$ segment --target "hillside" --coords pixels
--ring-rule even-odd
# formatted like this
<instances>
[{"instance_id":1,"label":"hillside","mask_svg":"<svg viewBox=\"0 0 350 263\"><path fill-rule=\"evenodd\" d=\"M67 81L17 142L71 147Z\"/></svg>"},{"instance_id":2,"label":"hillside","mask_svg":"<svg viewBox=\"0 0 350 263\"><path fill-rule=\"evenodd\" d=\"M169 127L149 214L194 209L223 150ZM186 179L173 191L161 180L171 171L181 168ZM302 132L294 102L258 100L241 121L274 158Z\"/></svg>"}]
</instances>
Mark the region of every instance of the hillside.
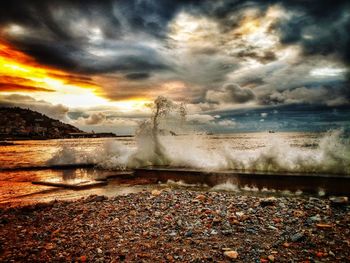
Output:
<instances>
[{"instance_id":1,"label":"hillside","mask_svg":"<svg viewBox=\"0 0 350 263\"><path fill-rule=\"evenodd\" d=\"M83 133L82 131L72 125L66 124L58 120L53 119L46 116L38 112L27 109L20 108L16 107L10 108L6 107L2 107L0 110L0 139L43 139L64 138L69 137L69 133Z\"/></svg>"}]
</instances>

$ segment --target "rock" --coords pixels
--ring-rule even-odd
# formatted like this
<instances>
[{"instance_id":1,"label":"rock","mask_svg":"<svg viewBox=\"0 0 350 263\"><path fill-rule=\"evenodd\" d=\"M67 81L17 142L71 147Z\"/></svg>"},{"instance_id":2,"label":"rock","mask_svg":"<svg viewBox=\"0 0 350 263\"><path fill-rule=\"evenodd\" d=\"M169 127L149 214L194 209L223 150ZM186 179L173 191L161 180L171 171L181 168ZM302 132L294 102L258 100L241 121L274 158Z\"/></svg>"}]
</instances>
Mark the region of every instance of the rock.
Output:
<instances>
[{"instance_id":1,"label":"rock","mask_svg":"<svg viewBox=\"0 0 350 263\"><path fill-rule=\"evenodd\" d=\"M162 192L162 191L155 189L156 190L152 190L151 193L152 196L159 196Z\"/></svg>"},{"instance_id":2,"label":"rock","mask_svg":"<svg viewBox=\"0 0 350 263\"><path fill-rule=\"evenodd\" d=\"M265 206L272 206L276 204L277 199L274 197L267 197L269 198L264 198L260 200L260 205L264 207Z\"/></svg>"},{"instance_id":3,"label":"rock","mask_svg":"<svg viewBox=\"0 0 350 263\"><path fill-rule=\"evenodd\" d=\"M276 231L277 230L279 229L271 225L268 225L268 229Z\"/></svg>"},{"instance_id":4,"label":"rock","mask_svg":"<svg viewBox=\"0 0 350 263\"><path fill-rule=\"evenodd\" d=\"M326 254L320 251L316 252L316 257L320 257L319 258L326 256Z\"/></svg>"},{"instance_id":5,"label":"rock","mask_svg":"<svg viewBox=\"0 0 350 263\"><path fill-rule=\"evenodd\" d=\"M191 230L190 230L186 232L185 235L187 237L192 237L193 233Z\"/></svg>"},{"instance_id":6,"label":"rock","mask_svg":"<svg viewBox=\"0 0 350 263\"><path fill-rule=\"evenodd\" d=\"M304 216L304 212L300 210L294 210L293 213L294 217L300 217Z\"/></svg>"},{"instance_id":7,"label":"rock","mask_svg":"<svg viewBox=\"0 0 350 263\"><path fill-rule=\"evenodd\" d=\"M336 205L344 205L348 204L349 200L348 201L348 197L344 196L339 196L341 197L331 197L329 198L331 202L331 204Z\"/></svg>"},{"instance_id":8,"label":"rock","mask_svg":"<svg viewBox=\"0 0 350 263\"><path fill-rule=\"evenodd\" d=\"M321 218L319 214L316 215L308 218L308 221L311 222L321 221Z\"/></svg>"},{"instance_id":9,"label":"rock","mask_svg":"<svg viewBox=\"0 0 350 263\"><path fill-rule=\"evenodd\" d=\"M284 244L283 242L283 247L287 248L290 247L290 244L286 242Z\"/></svg>"},{"instance_id":10,"label":"rock","mask_svg":"<svg viewBox=\"0 0 350 263\"><path fill-rule=\"evenodd\" d=\"M228 236L234 233L233 232L232 230L223 230L221 231L223 235Z\"/></svg>"},{"instance_id":11,"label":"rock","mask_svg":"<svg viewBox=\"0 0 350 263\"><path fill-rule=\"evenodd\" d=\"M317 227L321 229L329 229L333 227L333 225L331 224L320 223L316 224Z\"/></svg>"},{"instance_id":12,"label":"rock","mask_svg":"<svg viewBox=\"0 0 350 263\"><path fill-rule=\"evenodd\" d=\"M130 216L136 216L137 214L138 213L134 210L131 210L129 213Z\"/></svg>"},{"instance_id":13,"label":"rock","mask_svg":"<svg viewBox=\"0 0 350 263\"><path fill-rule=\"evenodd\" d=\"M45 245L45 249L50 250L54 249L55 247L56 246L52 243L49 243Z\"/></svg>"},{"instance_id":14,"label":"rock","mask_svg":"<svg viewBox=\"0 0 350 263\"><path fill-rule=\"evenodd\" d=\"M199 195L194 199L201 201L204 201L206 198L206 196L201 194Z\"/></svg>"},{"instance_id":15,"label":"rock","mask_svg":"<svg viewBox=\"0 0 350 263\"><path fill-rule=\"evenodd\" d=\"M98 248L97 247L97 252L98 254L102 254L103 253L102 249Z\"/></svg>"},{"instance_id":16,"label":"rock","mask_svg":"<svg viewBox=\"0 0 350 263\"><path fill-rule=\"evenodd\" d=\"M273 255L269 255L268 258L270 261L270 262L274 262L275 261L275 257Z\"/></svg>"},{"instance_id":17,"label":"rock","mask_svg":"<svg viewBox=\"0 0 350 263\"><path fill-rule=\"evenodd\" d=\"M219 233L215 230L212 230L210 233L210 235L217 235Z\"/></svg>"},{"instance_id":18,"label":"rock","mask_svg":"<svg viewBox=\"0 0 350 263\"><path fill-rule=\"evenodd\" d=\"M299 232L295 234L290 237L290 240L293 242L297 242L302 240L306 237L305 236L303 232Z\"/></svg>"},{"instance_id":19,"label":"rock","mask_svg":"<svg viewBox=\"0 0 350 263\"><path fill-rule=\"evenodd\" d=\"M228 250L230 251L225 251L224 254L225 256L231 259L237 259L238 257L238 252L233 250Z\"/></svg>"},{"instance_id":20,"label":"rock","mask_svg":"<svg viewBox=\"0 0 350 263\"><path fill-rule=\"evenodd\" d=\"M88 202L100 202L108 199L107 197L102 195L101 196L95 195L91 195L93 196L89 196L87 199Z\"/></svg>"}]
</instances>

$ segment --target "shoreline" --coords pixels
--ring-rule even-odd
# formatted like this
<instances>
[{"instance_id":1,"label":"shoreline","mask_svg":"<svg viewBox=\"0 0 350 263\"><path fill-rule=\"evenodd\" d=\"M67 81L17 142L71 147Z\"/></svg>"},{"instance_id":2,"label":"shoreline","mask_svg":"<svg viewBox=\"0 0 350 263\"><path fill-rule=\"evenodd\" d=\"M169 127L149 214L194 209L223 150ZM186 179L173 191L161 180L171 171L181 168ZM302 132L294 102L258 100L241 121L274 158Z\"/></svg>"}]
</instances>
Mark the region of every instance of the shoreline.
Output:
<instances>
[{"instance_id":1,"label":"shoreline","mask_svg":"<svg viewBox=\"0 0 350 263\"><path fill-rule=\"evenodd\" d=\"M307 196L269 197L249 196L241 193L207 192L178 189L174 190L166 189L147 191L108 198L103 196L91 196L74 201L57 201L7 209L0 208L0 262L8 262L12 260L21 262L28 261L44 262L51 261L104 262L219 262L228 262L232 260L239 262L289 262L293 260L297 262L330 262L345 262L350 260L350 210L349 203L335 204L329 200Z\"/></svg>"}]
</instances>

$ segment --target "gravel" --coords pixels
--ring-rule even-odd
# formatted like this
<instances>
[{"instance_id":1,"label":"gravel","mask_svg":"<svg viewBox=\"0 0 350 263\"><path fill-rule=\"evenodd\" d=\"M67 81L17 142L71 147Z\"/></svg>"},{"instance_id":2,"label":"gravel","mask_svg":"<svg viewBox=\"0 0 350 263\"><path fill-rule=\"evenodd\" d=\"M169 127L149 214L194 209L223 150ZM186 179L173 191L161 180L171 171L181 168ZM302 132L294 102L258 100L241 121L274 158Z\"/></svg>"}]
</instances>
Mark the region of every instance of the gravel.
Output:
<instances>
[{"instance_id":1,"label":"gravel","mask_svg":"<svg viewBox=\"0 0 350 263\"><path fill-rule=\"evenodd\" d=\"M101 196L92 196L76 201L66 202L58 201L8 209L0 209L0 262L170 262L338 262L350 262L350 208L348 203L337 202L335 206L329 199L301 196L282 196L267 198L219 192L200 192L185 190L164 190L133 194L108 198Z\"/></svg>"}]
</instances>

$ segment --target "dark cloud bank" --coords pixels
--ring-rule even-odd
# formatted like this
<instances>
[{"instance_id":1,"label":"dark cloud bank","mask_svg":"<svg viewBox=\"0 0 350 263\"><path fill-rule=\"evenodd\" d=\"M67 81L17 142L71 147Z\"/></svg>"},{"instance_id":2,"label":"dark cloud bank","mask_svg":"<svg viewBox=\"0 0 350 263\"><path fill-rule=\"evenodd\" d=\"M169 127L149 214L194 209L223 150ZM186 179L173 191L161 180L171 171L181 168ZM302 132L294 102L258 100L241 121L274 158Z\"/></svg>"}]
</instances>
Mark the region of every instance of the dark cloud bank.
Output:
<instances>
[{"instance_id":1,"label":"dark cloud bank","mask_svg":"<svg viewBox=\"0 0 350 263\"><path fill-rule=\"evenodd\" d=\"M56 67L74 73L80 73L89 76L108 76L110 81L102 84L106 96L113 99L132 97L138 94L147 94L147 89L157 89L162 81L182 81L188 86L187 90L178 91L177 97L182 97L194 105L202 105L209 112L220 111L221 104L246 105L250 103L264 107L282 107L278 114L280 119L291 116L284 128L299 122L299 114L306 118L305 124L315 121L313 127L317 127L318 123L317 116L325 116L329 113L332 118L322 123L340 123L349 117L350 83L348 70L350 62L350 1L315 1L311 0L299 1L238 1L174 1L170 0L118 1L39 1L14 0L1 3L0 14L1 35L18 49L35 58L38 62ZM175 42L169 35L171 30L170 25L181 11L195 17L208 18L218 24L217 33L222 36L221 45L197 46L184 52L179 47L182 43ZM278 38L278 46L267 50L261 50L240 40L228 39L229 32L239 27L245 10L254 9L256 18L264 17L269 8L276 5L285 10L286 15L275 20L269 27L269 32ZM278 53L280 49L294 45L300 47L301 53L297 60L289 63L279 61ZM310 72L315 68L326 68L330 66L345 68L347 72L322 76L310 76ZM243 73L236 73L245 66L244 61L255 60L265 65L258 69ZM268 120L261 121L258 111L256 119L251 118L251 123L265 127ZM230 53L222 50L234 41L237 52ZM122 79L126 82L118 86L110 85L113 79ZM217 39L204 38L203 43L206 44ZM234 115L239 113L229 110L228 114ZM14 24L22 29L13 29ZM276 117L275 123L281 123Z\"/></svg>"}]
</instances>

